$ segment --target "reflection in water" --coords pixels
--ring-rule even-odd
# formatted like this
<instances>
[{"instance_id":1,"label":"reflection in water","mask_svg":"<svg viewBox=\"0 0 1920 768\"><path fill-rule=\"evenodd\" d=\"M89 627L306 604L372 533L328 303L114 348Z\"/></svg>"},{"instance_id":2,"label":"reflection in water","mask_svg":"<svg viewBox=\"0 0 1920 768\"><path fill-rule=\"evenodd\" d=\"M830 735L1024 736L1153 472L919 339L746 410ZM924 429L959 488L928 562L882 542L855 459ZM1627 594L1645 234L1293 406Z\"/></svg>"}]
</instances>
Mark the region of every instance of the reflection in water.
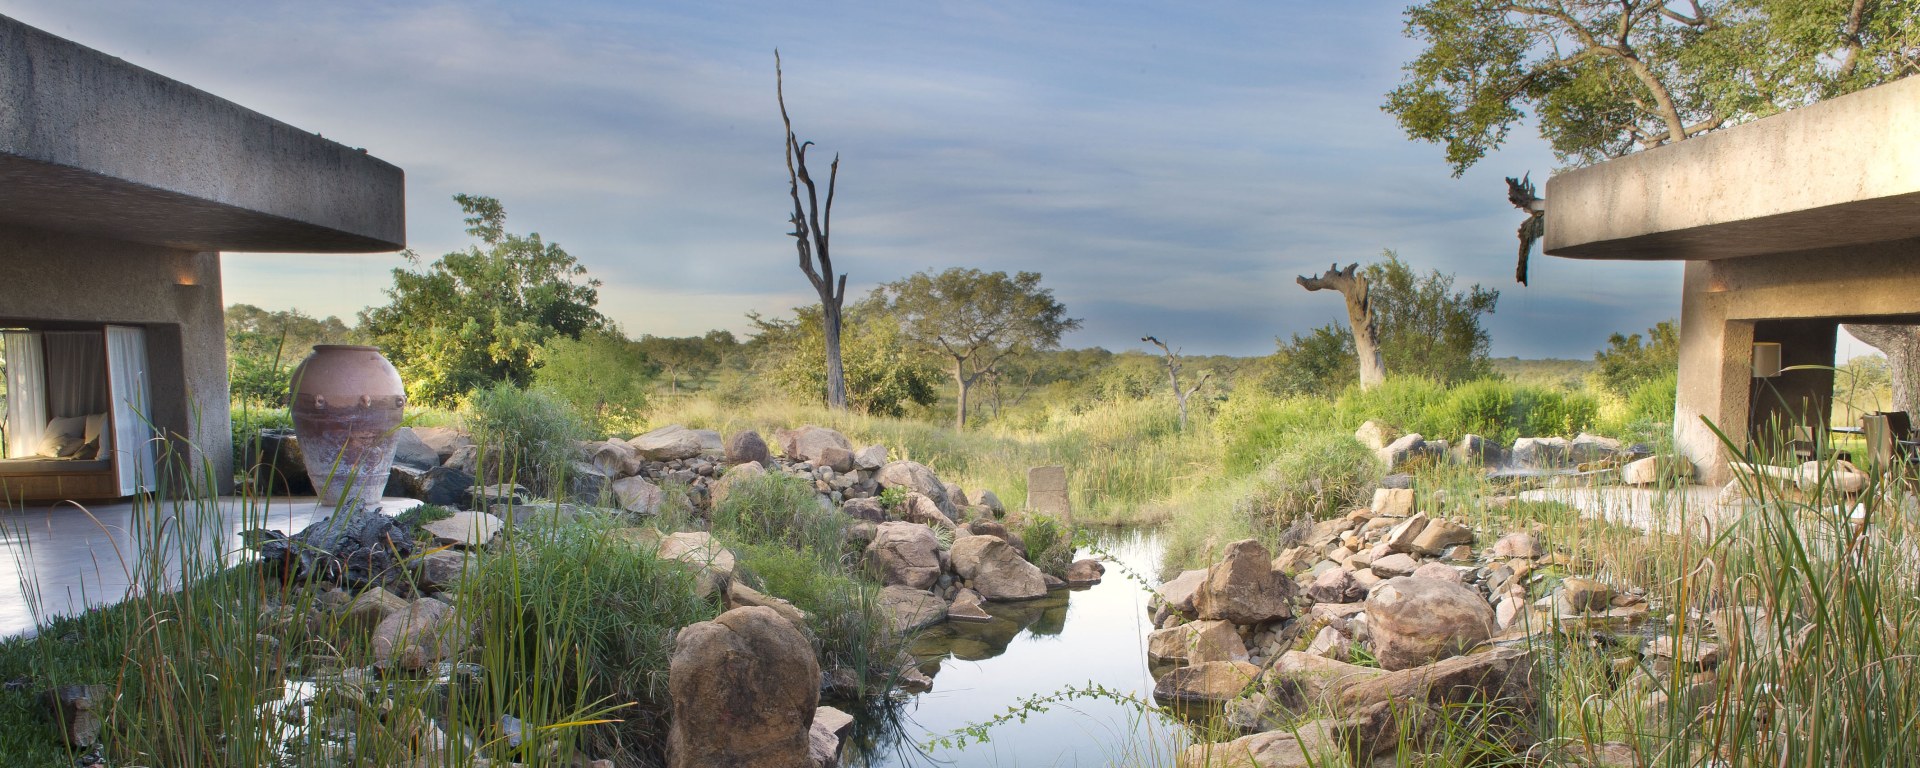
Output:
<instances>
[{"instance_id":1,"label":"reflection in water","mask_svg":"<svg viewBox=\"0 0 1920 768\"><path fill-rule=\"evenodd\" d=\"M1176 729L1128 704L1104 700L1077 700L990 730L988 742L922 755L914 745L1006 712L1025 698L1094 683L1151 700L1153 680L1146 663L1145 636L1150 631L1147 587L1126 577L1119 568L1109 567L1105 581L1086 589L1056 591L1037 601L987 604L994 620L982 623L944 623L926 631L911 648L923 671L934 678L934 691L888 706L870 706L855 714L859 722L843 753L842 765L861 767L924 765L985 766L1096 766L1136 757L1147 763L1167 763L1180 736ZM1101 536L1100 547L1135 573L1156 573L1162 552L1157 534L1149 531L1113 531ZM1140 754L1151 749L1159 758Z\"/></svg>"}]
</instances>

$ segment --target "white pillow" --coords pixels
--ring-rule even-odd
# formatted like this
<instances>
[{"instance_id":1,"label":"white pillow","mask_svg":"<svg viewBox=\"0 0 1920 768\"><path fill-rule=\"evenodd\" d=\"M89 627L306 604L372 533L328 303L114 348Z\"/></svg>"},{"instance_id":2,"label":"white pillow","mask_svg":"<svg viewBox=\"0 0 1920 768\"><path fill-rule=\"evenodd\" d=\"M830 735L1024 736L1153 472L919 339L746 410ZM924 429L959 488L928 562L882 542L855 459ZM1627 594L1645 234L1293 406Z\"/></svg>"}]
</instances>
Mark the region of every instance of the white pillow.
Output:
<instances>
[{"instance_id":1,"label":"white pillow","mask_svg":"<svg viewBox=\"0 0 1920 768\"><path fill-rule=\"evenodd\" d=\"M47 425L45 433L49 435L65 435L84 439L86 420L86 416L76 416L72 417L57 417L50 420Z\"/></svg>"},{"instance_id":2,"label":"white pillow","mask_svg":"<svg viewBox=\"0 0 1920 768\"><path fill-rule=\"evenodd\" d=\"M97 443L105 429L107 418L107 413L99 413L86 416L83 437L84 443L91 444Z\"/></svg>"},{"instance_id":3,"label":"white pillow","mask_svg":"<svg viewBox=\"0 0 1920 768\"><path fill-rule=\"evenodd\" d=\"M54 433L49 433L42 440L37 455L46 458L69 458L74 456L84 447L85 443L80 436Z\"/></svg>"}]
</instances>

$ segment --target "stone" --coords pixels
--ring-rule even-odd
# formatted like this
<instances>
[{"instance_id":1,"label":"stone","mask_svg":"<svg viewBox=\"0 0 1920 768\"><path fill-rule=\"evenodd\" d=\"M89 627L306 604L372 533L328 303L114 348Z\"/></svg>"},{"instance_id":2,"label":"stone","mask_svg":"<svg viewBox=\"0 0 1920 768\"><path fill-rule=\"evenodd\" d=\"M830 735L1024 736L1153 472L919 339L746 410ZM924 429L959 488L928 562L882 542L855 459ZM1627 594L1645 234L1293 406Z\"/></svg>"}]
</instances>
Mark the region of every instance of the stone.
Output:
<instances>
[{"instance_id":1,"label":"stone","mask_svg":"<svg viewBox=\"0 0 1920 768\"><path fill-rule=\"evenodd\" d=\"M1412 516L1415 506L1414 490L1410 489L1401 489L1382 488L1376 489L1369 509L1375 516L1398 517Z\"/></svg>"},{"instance_id":2,"label":"stone","mask_svg":"<svg viewBox=\"0 0 1920 768\"><path fill-rule=\"evenodd\" d=\"M878 471L888 463L889 459L887 446L882 445L871 445L860 449L854 453L854 462L856 469L864 471Z\"/></svg>"},{"instance_id":3,"label":"stone","mask_svg":"<svg viewBox=\"0 0 1920 768\"><path fill-rule=\"evenodd\" d=\"M1347 636L1331 625L1321 627L1304 652L1310 655L1344 661L1350 659L1352 642Z\"/></svg>"},{"instance_id":4,"label":"stone","mask_svg":"<svg viewBox=\"0 0 1920 768\"><path fill-rule=\"evenodd\" d=\"M992 617L983 607L984 598L976 591L966 588L962 588L957 591L954 601L947 607L947 619L952 620L981 623L991 621Z\"/></svg>"},{"instance_id":5,"label":"stone","mask_svg":"<svg viewBox=\"0 0 1920 768\"><path fill-rule=\"evenodd\" d=\"M1612 607L1610 602L1614 594L1613 588L1587 578L1571 577L1562 580L1556 595L1556 606L1565 615L1607 610Z\"/></svg>"},{"instance_id":6,"label":"stone","mask_svg":"<svg viewBox=\"0 0 1920 768\"><path fill-rule=\"evenodd\" d=\"M1376 420L1366 420L1355 432L1355 439L1372 451L1378 451L1383 449L1400 435L1397 430Z\"/></svg>"},{"instance_id":7,"label":"stone","mask_svg":"<svg viewBox=\"0 0 1920 768\"><path fill-rule=\"evenodd\" d=\"M380 587L372 587L355 596L349 601L341 604L335 609L342 617L344 625L348 628L370 633L391 615L398 611L407 610L408 600Z\"/></svg>"},{"instance_id":8,"label":"stone","mask_svg":"<svg viewBox=\"0 0 1920 768\"><path fill-rule=\"evenodd\" d=\"M439 545L466 548L474 548L486 546L506 526L499 518L489 513L462 511L443 519L421 524L418 528Z\"/></svg>"},{"instance_id":9,"label":"stone","mask_svg":"<svg viewBox=\"0 0 1920 768\"><path fill-rule=\"evenodd\" d=\"M828 446L821 449L816 465L830 468L836 472L843 473L852 472L855 468L852 450L835 446Z\"/></svg>"},{"instance_id":10,"label":"stone","mask_svg":"<svg viewBox=\"0 0 1920 768\"><path fill-rule=\"evenodd\" d=\"M1341 568L1332 568L1320 574L1306 589L1306 593L1318 603L1345 603L1356 602L1365 598L1365 591L1354 580L1351 573Z\"/></svg>"},{"instance_id":11,"label":"stone","mask_svg":"<svg viewBox=\"0 0 1920 768\"><path fill-rule=\"evenodd\" d=\"M427 470L394 463L389 469L388 479L382 492L382 497L422 499L426 493L423 486Z\"/></svg>"},{"instance_id":12,"label":"stone","mask_svg":"<svg viewBox=\"0 0 1920 768\"><path fill-rule=\"evenodd\" d=\"M997 517L1005 515L1007 510L997 495L991 490L979 489L970 496L976 504L985 507L990 510L993 515Z\"/></svg>"},{"instance_id":13,"label":"stone","mask_svg":"<svg viewBox=\"0 0 1920 768\"><path fill-rule=\"evenodd\" d=\"M1508 534L1495 542L1491 551L1495 557L1535 559L1543 555L1544 551L1537 536L1528 532L1515 532Z\"/></svg>"},{"instance_id":14,"label":"stone","mask_svg":"<svg viewBox=\"0 0 1920 768\"><path fill-rule=\"evenodd\" d=\"M829 466L828 462L823 459L825 449L836 448L847 452L847 459L851 462L852 445L843 434L833 429L812 425L805 425L797 429L778 434L783 454L791 461L806 461L818 466Z\"/></svg>"},{"instance_id":15,"label":"stone","mask_svg":"<svg viewBox=\"0 0 1920 768\"><path fill-rule=\"evenodd\" d=\"M1437 562L1430 562L1419 566L1411 572L1410 576L1419 579L1436 579L1462 585L1464 580L1460 569L1452 566Z\"/></svg>"},{"instance_id":16,"label":"stone","mask_svg":"<svg viewBox=\"0 0 1920 768\"><path fill-rule=\"evenodd\" d=\"M709 485L710 508L718 508L726 500L736 486L767 475L766 469L759 462L749 462L731 466L720 478ZM635 488L642 494L646 494L645 488Z\"/></svg>"},{"instance_id":17,"label":"stone","mask_svg":"<svg viewBox=\"0 0 1920 768\"><path fill-rule=\"evenodd\" d=\"M1380 669L1355 665L1309 652L1287 651L1278 657L1264 677L1264 689L1271 705L1285 712L1297 715L1312 711L1328 711L1334 696L1349 686L1378 678L1387 673Z\"/></svg>"},{"instance_id":18,"label":"stone","mask_svg":"<svg viewBox=\"0 0 1920 768\"><path fill-rule=\"evenodd\" d=\"M775 611L765 607L741 607L727 611L712 621L698 622L679 631L669 669L669 690L672 714L668 737L669 768L700 768L723 765L735 768L805 768L811 765L811 731L819 702L820 670L808 639Z\"/></svg>"},{"instance_id":19,"label":"stone","mask_svg":"<svg viewBox=\"0 0 1920 768\"><path fill-rule=\"evenodd\" d=\"M816 709L809 733L809 758L814 768L835 768L838 764L841 741L853 723L853 716L831 706L821 706ZM612 768L610 760L607 768Z\"/></svg>"},{"instance_id":20,"label":"stone","mask_svg":"<svg viewBox=\"0 0 1920 768\"><path fill-rule=\"evenodd\" d=\"M731 583L736 567L735 555L707 532L677 532L661 538L656 554L657 558L681 563L696 573L696 594L703 598L722 592Z\"/></svg>"},{"instance_id":21,"label":"stone","mask_svg":"<svg viewBox=\"0 0 1920 768\"><path fill-rule=\"evenodd\" d=\"M1028 492L1026 508L1031 512L1054 517L1064 521L1071 521L1071 499L1066 468L1061 466L1032 467L1028 471Z\"/></svg>"},{"instance_id":22,"label":"stone","mask_svg":"<svg viewBox=\"0 0 1920 768\"><path fill-rule=\"evenodd\" d=\"M643 468L643 461L638 451L625 441L617 440L606 440L587 444L583 451L587 461L611 479L638 474Z\"/></svg>"},{"instance_id":23,"label":"stone","mask_svg":"<svg viewBox=\"0 0 1920 768\"><path fill-rule=\"evenodd\" d=\"M371 644L376 666L396 665L406 670L420 670L435 662L453 657L463 650L470 639L470 632L457 617L449 604L429 597L412 600L405 609L392 612L374 628Z\"/></svg>"},{"instance_id":24,"label":"stone","mask_svg":"<svg viewBox=\"0 0 1920 768\"><path fill-rule=\"evenodd\" d=\"M729 609L744 607L761 607L771 609L804 634L808 632L807 615L789 601L759 592L736 580L728 585L726 593L726 604Z\"/></svg>"},{"instance_id":25,"label":"stone","mask_svg":"<svg viewBox=\"0 0 1920 768\"><path fill-rule=\"evenodd\" d=\"M1105 568L1098 560L1088 558L1074 561L1066 570L1065 581L1071 586L1082 586L1096 584L1103 579Z\"/></svg>"},{"instance_id":26,"label":"stone","mask_svg":"<svg viewBox=\"0 0 1920 768\"><path fill-rule=\"evenodd\" d=\"M885 523L888 519L887 512L878 499L869 497L849 499L842 504L842 513L855 519L879 523Z\"/></svg>"},{"instance_id":27,"label":"stone","mask_svg":"<svg viewBox=\"0 0 1920 768\"><path fill-rule=\"evenodd\" d=\"M1183 572L1174 578L1162 584L1155 590L1170 610L1182 613L1194 613L1197 592L1206 581L1208 569L1195 569Z\"/></svg>"},{"instance_id":28,"label":"stone","mask_svg":"<svg viewBox=\"0 0 1920 768\"><path fill-rule=\"evenodd\" d=\"M1319 554L1314 548L1301 546L1290 548L1282 551L1272 562L1272 568L1277 571L1296 575L1310 570L1321 559Z\"/></svg>"},{"instance_id":29,"label":"stone","mask_svg":"<svg viewBox=\"0 0 1920 768\"><path fill-rule=\"evenodd\" d=\"M437 457L435 465L444 465L460 449L475 445L466 431L451 427L410 427L414 436L434 452Z\"/></svg>"},{"instance_id":30,"label":"stone","mask_svg":"<svg viewBox=\"0 0 1920 768\"><path fill-rule=\"evenodd\" d=\"M1452 521L1441 519L1431 519L1412 541L1412 550L1428 556L1437 556L1455 546L1472 544L1475 540L1473 532L1468 528Z\"/></svg>"},{"instance_id":31,"label":"stone","mask_svg":"<svg viewBox=\"0 0 1920 768\"><path fill-rule=\"evenodd\" d=\"M598 504L606 497L613 477L590 462L574 462L572 470L566 477L568 498L583 504Z\"/></svg>"},{"instance_id":32,"label":"stone","mask_svg":"<svg viewBox=\"0 0 1920 768\"><path fill-rule=\"evenodd\" d=\"M946 498L944 486L930 468L913 461L894 461L883 466L876 474L876 480L883 490L898 487L925 496L933 501L949 518L957 511Z\"/></svg>"},{"instance_id":33,"label":"stone","mask_svg":"<svg viewBox=\"0 0 1920 768\"><path fill-rule=\"evenodd\" d=\"M1224 621L1195 621L1168 629L1155 630L1148 635L1148 653L1151 658L1162 661L1177 661L1188 665L1217 661L1247 661L1249 657L1246 645L1232 624Z\"/></svg>"},{"instance_id":34,"label":"stone","mask_svg":"<svg viewBox=\"0 0 1920 768\"><path fill-rule=\"evenodd\" d=\"M1381 541L1390 551L1405 553L1417 551L1414 543L1430 522L1429 518L1422 512L1407 518L1390 529Z\"/></svg>"},{"instance_id":35,"label":"stone","mask_svg":"<svg viewBox=\"0 0 1920 768\"><path fill-rule=\"evenodd\" d=\"M62 685L46 691L43 698L64 743L75 748L90 748L98 743L103 724L102 712L107 708L113 690L109 685Z\"/></svg>"},{"instance_id":36,"label":"stone","mask_svg":"<svg viewBox=\"0 0 1920 768\"><path fill-rule=\"evenodd\" d=\"M1645 487L1663 484L1678 486L1691 484L1696 478L1696 468L1692 462L1680 457L1668 456L1650 456L1627 463L1621 468L1622 482L1628 485Z\"/></svg>"},{"instance_id":37,"label":"stone","mask_svg":"<svg viewBox=\"0 0 1920 768\"><path fill-rule=\"evenodd\" d=\"M1568 445L1568 456L1570 461L1576 464L1583 464L1615 460L1626 452L1620 440L1581 432Z\"/></svg>"},{"instance_id":38,"label":"stone","mask_svg":"<svg viewBox=\"0 0 1920 768\"><path fill-rule=\"evenodd\" d=\"M877 602L891 629L896 634L903 634L936 624L945 619L949 604L930 592L901 585L895 585L882 588Z\"/></svg>"},{"instance_id":39,"label":"stone","mask_svg":"<svg viewBox=\"0 0 1920 768\"><path fill-rule=\"evenodd\" d=\"M679 424L672 424L632 438L628 443L647 461L668 461L688 459L699 456L708 447L704 436Z\"/></svg>"},{"instance_id":40,"label":"stone","mask_svg":"<svg viewBox=\"0 0 1920 768\"><path fill-rule=\"evenodd\" d=\"M1462 436L1458 442L1452 445L1449 452L1451 457L1455 462L1469 466L1498 465L1501 461L1501 449L1499 445L1481 436L1469 433Z\"/></svg>"},{"instance_id":41,"label":"stone","mask_svg":"<svg viewBox=\"0 0 1920 768\"><path fill-rule=\"evenodd\" d=\"M730 435L724 444L723 455L726 463L733 464L757 463L763 467L772 465L772 456L769 446L758 432L753 430L743 430Z\"/></svg>"},{"instance_id":42,"label":"stone","mask_svg":"<svg viewBox=\"0 0 1920 768\"><path fill-rule=\"evenodd\" d=\"M1272 570L1269 553L1257 540L1248 539L1228 544L1223 560L1208 569L1205 581L1196 593L1194 604L1200 618L1226 620L1238 624L1250 625L1292 616L1291 600L1296 590L1295 583L1284 574Z\"/></svg>"},{"instance_id":43,"label":"stone","mask_svg":"<svg viewBox=\"0 0 1920 768\"><path fill-rule=\"evenodd\" d=\"M420 499L422 503L451 508L457 508L469 498L474 484L474 478L469 474L458 469L445 466L429 469L419 480Z\"/></svg>"},{"instance_id":44,"label":"stone","mask_svg":"<svg viewBox=\"0 0 1920 768\"><path fill-rule=\"evenodd\" d=\"M478 567L475 556L459 551L449 549L428 553L419 560L419 573L423 583L436 591L457 593L466 579L476 571Z\"/></svg>"},{"instance_id":45,"label":"stone","mask_svg":"<svg viewBox=\"0 0 1920 768\"><path fill-rule=\"evenodd\" d=\"M1268 730L1221 743L1199 743L1186 748L1175 761L1177 768L1322 768L1337 765L1347 765L1345 741L1336 726L1317 719L1292 728Z\"/></svg>"},{"instance_id":46,"label":"stone","mask_svg":"<svg viewBox=\"0 0 1920 768\"><path fill-rule=\"evenodd\" d=\"M989 518L980 518L973 521L960 529L956 529L956 539L962 534L962 529L970 535L980 535L993 536L1006 541L1025 557L1025 548L1024 541L1003 524Z\"/></svg>"},{"instance_id":47,"label":"stone","mask_svg":"<svg viewBox=\"0 0 1920 768\"><path fill-rule=\"evenodd\" d=\"M1515 647L1493 649L1485 652L1444 659L1432 664L1394 671L1347 686L1335 695L1339 707L1346 711L1353 711L1385 702L1416 702L1436 706L1498 702L1502 711L1513 714L1531 712L1538 704L1533 682L1535 660L1531 651Z\"/></svg>"},{"instance_id":48,"label":"stone","mask_svg":"<svg viewBox=\"0 0 1920 768\"><path fill-rule=\"evenodd\" d=\"M945 513L937 502L924 494L914 492L908 494L894 511L901 520L920 524L933 525L946 530L952 530L956 528L954 521Z\"/></svg>"},{"instance_id":49,"label":"stone","mask_svg":"<svg viewBox=\"0 0 1920 768\"><path fill-rule=\"evenodd\" d=\"M1376 457L1391 471L1398 471L1414 461L1425 457L1428 452L1426 441L1420 433L1411 433L1402 436L1375 452Z\"/></svg>"},{"instance_id":50,"label":"stone","mask_svg":"<svg viewBox=\"0 0 1920 768\"><path fill-rule=\"evenodd\" d=\"M436 449L426 443L412 428L402 427L395 430L395 448L393 464L416 469L423 473L428 470L441 465L442 459Z\"/></svg>"},{"instance_id":51,"label":"stone","mask_svg":"<svg viewBox=\"0 0 1920 768\"><path fill-rule=\"evenodd\" d=\"M1171 670L1159 678L1154 689L1154 697L1163 703L1219 705L1238 697L1249 687L1260 673L1260 667L1244 661L1211 661Z\"/></svg>"},{"instance_id":52,"label":"stone","mask_svg":"<svg viewBox=\"0 0 1920 768\"><path fill-rule=\"evenodd\" d=\"M928 589L936 584L942 571L938 555L939 543L932 530L923 524L910 522L882 522L877 527L874 538L864 550L868 568L884 586L899 585L918 590Z\"/></svg>"},{"instance_id":53,"label":"stone","mask_svg":"<svg viewBox=\"0 0 1920 768\"><path fill-rule=\"evenodd\" d=\"M1491 637L1495 628L1495 616L1492 607L1476 593L1461 585L1434 579L1399 577L1384 582L1372 590L1365 603L1372 651L1382 667L1391 670L1408 669L1467 652Z\"/></svg>"},{"instance_id":54,"label":"stone","mask_svg":"<svg viewBox=\"0 0 1920 768\"><path fill-rule=\"evenodd\" d=\"M620 508L637 515L648 516L658 514L660 505L665 498L662 489L639 474L615 480L610 487Z\"/></svg>"},{"instance_id":55,"label":"stone","mask_svg":"<svg viewBox=\"0 0 1920 768\"><path fill-rule=\"evenodd\" d=\"M1002 539L990 536L974 536L956 540L950 553L954 572L988 601L1015 601L1039 598L1046 594L1047 583L1040 569L1019 556L1012 546Z\"/></svg>"},{"instance_id":56,"label":"stone","mask_svg":"<svg viewBox=\"0 0 1920 768\"><path fill-rule=\"evenodd\" d=\"M1393 553L1370 562L1370 570L1376 575L1385 579L1391 579L1396 577L1409 576L1420 567L1419 561L1407 553Z\"/></svg>"},{"instance_id":57,"label":"stone","mask_svg":"<svg viewBox=\"0 0 1920 768\"><path fill-rule=\"evenodd\" d=\"M1570 445L1566 439L1554 437L1523 437L1515 440L1511 448L1510 455L1513 464L1529 468L1553 468L1561 466L1567 462Z\"/></svg>"}]
</instances>

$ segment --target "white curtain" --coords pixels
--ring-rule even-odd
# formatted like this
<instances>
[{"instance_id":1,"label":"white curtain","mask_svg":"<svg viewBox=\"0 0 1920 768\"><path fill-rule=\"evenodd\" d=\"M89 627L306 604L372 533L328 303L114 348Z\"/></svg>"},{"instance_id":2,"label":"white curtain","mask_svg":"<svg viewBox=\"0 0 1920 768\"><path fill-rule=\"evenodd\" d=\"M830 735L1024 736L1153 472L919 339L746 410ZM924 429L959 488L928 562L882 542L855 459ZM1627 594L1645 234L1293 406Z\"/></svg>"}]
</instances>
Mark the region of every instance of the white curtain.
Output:
<instances>
[{"instance_id":1,"label":"white curtain","mask_svg":"<svg viewBox=\"0 0 1920 768\"><path fill-rule=\"evenodd\" d=\"M49 418L85 416L108 412L110 402L107 390L103 334L95 331L48 331L43 333L45 352L44 364L46 385L46 399Z\"/></svg>"},{"instance_id":2,"label":"white curtain","mask_svg":"<svg viewBox=\"0 0 1920 768\"><path fill-rule=\"evenodd\" d=\"M112 403L112 427L121 495L128 496L153 489L157 480L147 356L144 328L107 325L105 333L107 367Z\"/></svg>"},{"instance_id":3,"label":"white curtain","mask_svg":"<svg viewBox=\"0 0 1920 768\"><path fill-rule=\"evenodd\" d=\"M6 455L10 457L25 457L37 453L48 421L47 398L42 340L40 333L27 331L9 331L4 333L7 390Z\"/></svg>"}]
</instances>

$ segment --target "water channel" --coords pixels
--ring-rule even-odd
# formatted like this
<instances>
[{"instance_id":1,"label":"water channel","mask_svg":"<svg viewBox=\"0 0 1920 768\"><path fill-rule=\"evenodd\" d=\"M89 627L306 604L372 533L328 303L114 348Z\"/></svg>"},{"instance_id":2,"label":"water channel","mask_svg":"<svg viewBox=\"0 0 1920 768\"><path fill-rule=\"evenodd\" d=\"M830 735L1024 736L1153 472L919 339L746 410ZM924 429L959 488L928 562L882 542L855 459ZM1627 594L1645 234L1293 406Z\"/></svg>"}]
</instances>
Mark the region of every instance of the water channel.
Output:
<instances>
[{"instance_id":1,"label":"water channel","mask_svg":"<svg viewBox=\"0 0 1920 768\"><path fill-rule=\"evenodd\" d=\"M1104 698L1080 698L988 729L989 741L924 752L916 746L973 724L987 722L1030 697L1098 684L1150 702L1154 680L1148 668L1145 637L1150 630L1148 585L1125 575L1128 571L1150 580L1159 570L1163 548L1156 531L1119 530L1103 533L1097 546L1109 560L1104 580L1088 588L1054 591L1041 600L987 605L995 620L983 623L946 622L924 632L912 650L933 680L933 689L899 705L890 716L862 718L841 765L869 768L920 766L1099 766L1115 764L1171 764L1170 756L1183 737L1180 729L1135 706Z\"/></svg>"}]
</instances>

